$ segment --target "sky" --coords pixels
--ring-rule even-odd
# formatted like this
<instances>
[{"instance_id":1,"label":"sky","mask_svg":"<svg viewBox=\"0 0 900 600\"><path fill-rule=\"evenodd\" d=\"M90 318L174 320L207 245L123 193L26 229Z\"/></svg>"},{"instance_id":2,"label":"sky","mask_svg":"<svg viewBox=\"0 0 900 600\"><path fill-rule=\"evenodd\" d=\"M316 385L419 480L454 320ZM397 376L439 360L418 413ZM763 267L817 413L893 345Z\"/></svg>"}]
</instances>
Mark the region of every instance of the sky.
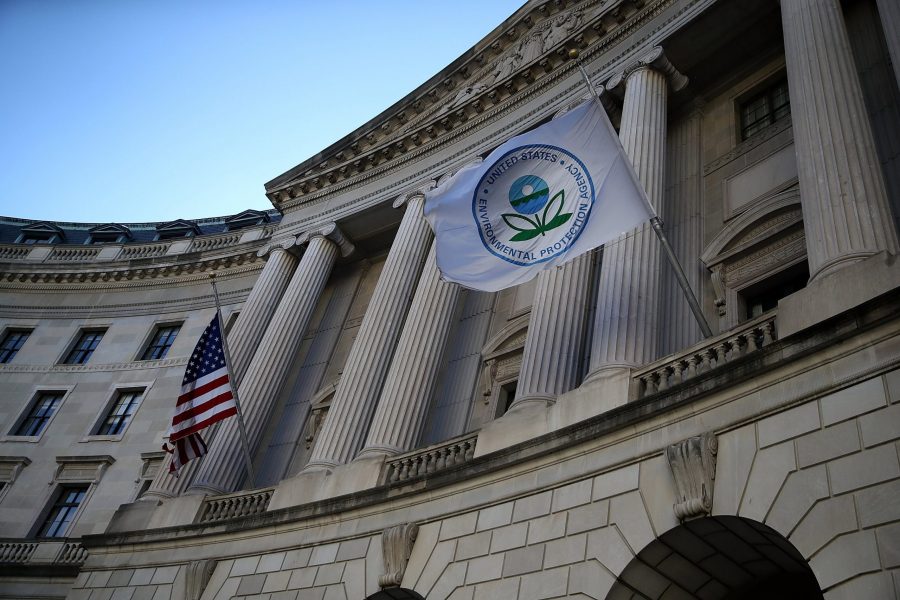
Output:
<instances>
[{"instance_id":1,"label":"sky","mask_svg":"<svg viewBox=\"0 0 900 600\"><path fill-rule=\"evenodd\" d=\"M520 7L524 0L331 0L0 0L0 215L39 220L131 223L230 215L248 208L271 209L263 184L335 142L392 105L465 52Z\"/></svg>"}]
</instances>

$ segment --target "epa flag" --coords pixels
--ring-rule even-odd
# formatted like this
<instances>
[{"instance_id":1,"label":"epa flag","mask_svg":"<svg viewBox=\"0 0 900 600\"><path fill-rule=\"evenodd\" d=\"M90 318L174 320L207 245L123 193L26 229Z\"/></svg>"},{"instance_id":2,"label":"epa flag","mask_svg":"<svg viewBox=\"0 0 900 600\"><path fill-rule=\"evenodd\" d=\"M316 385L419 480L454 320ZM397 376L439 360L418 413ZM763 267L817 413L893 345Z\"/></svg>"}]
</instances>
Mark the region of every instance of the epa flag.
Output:
<instances>
[{"instance_id":1,"label":"epa flag","mask_svg":"<svg viewBox=\"0 0 900 600\"><path fill-rule=\"evenodd\" d=\"M236 414L237 408L234 398L225 356L218 311L201 336L188 362L169 433L169 443L174 446L163 445L165 451L174 454L168 471L175 472L188 461L206 454L206 445L200 436L199 431L219 421Z\"/></svg>"},{"instance_id":2,"label":"epa flag","mask_svg":"<svg viewBox=\"0 0 900 600\"><path fill-rule=\"evenodd\" d=\"M651 218L647 202L629 161L602 107L596 101L588 101L553 121L509 140L494 151L481 163L463 168L446 182L426 195L425 216L435 233L437 264L443 279L477 290L495 291L527 282L541 270L561 264L612 239Z\"/></svg>"}]
</instances>

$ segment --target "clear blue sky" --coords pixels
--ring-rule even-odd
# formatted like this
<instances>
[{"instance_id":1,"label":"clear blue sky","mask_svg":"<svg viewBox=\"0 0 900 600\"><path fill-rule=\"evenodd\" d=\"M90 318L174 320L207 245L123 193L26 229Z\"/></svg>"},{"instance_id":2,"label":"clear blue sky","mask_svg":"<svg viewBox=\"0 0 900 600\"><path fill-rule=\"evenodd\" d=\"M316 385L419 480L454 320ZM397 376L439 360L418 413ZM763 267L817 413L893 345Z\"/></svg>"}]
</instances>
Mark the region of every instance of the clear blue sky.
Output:
<instances>
[{"instance_id":1,"label":"clear blue sky","mask_svg":"<svg viewBox=\"0 0 900 600\"><path fill-rule=\"evenodd\" d=\"M263 184L354 130L442 69L513 13L525 0L465 0L441 1L335 0L328 2L292 0L0 0L0 214L21 218L93 222L141 222L234 214L246 208L271 208L263 193Z\"/></svg>"}]
</instances>

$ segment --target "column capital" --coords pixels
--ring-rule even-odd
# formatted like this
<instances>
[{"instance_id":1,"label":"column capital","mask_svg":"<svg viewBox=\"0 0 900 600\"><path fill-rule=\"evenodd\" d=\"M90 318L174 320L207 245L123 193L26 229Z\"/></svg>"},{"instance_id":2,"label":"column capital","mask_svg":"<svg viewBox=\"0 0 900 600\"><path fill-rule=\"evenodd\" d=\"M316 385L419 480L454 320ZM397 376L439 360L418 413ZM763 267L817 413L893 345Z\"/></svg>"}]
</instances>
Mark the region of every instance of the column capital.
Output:
<instances>
[{"instance_id":1,"label":"column capital","mask_svg":"<svg viewBox=\"0 0 900 600\"><path fill-rule=\"evenodd\" d=\"M322 237L329 240L335 244L338 248L342 257L346 257L354 252L355 246L349 238L343 232L336 223L332 222L325 225L304 233L298 236L295 245L299 246L308 244L311 239L315 237Z\"/></svg>"},{"instance_id":2,"label":"column capital","mask_svg":"<svg viewBox=\"0 0 900 600\"><path fill-rule=\"evenodd\" d=\"M436 187L436 183L432 181L419 188L411 192L403 194L395 199L392 203L392 207L396 209L400 208L416 199L420 198L424 201L426 193Z\"/></svg>"},{"instance_id":3,"label":"column capital","mask_svg":"<svg viewBox=\"0 0 900 600\"><path fill-rule=\"evenodd\" d=\"M607 81L606 88L613 93L620 95L624 93L624 86L628 78L634 73L642 69L651 69L659 72L665 76L673 93L685 88L689 81L688 77L681 73L667 58L661 46L655 46L635 61L627 65L623 70L616 73Z\"/></svg>"},{"instance_id":4,"label":"column capital","mask_svg":"<svg viewBox=\"0 0 900 600\"><path fill-rule=\"evenodd\" d=\"M293 235L281 237L276 240L272 240L257 251L257 256L260 258L265 258L274 251L279 250L283 250L287 251L296 246L297 237Z\"/></svg>"}]
</instances>

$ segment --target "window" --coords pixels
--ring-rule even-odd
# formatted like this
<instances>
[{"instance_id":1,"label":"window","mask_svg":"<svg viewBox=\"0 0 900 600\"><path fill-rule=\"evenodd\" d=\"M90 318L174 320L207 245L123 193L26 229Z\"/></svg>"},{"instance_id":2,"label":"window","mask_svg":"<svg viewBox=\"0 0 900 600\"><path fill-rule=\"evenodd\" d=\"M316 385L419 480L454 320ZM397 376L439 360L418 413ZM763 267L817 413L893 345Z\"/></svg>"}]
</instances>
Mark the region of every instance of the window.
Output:
<instances>
[{"instance_id":1,"label":"window","mask_svg":"<svg viewBox=\"0 0 900 600\"><path fill-rule=\"evenodd\" d=\"M9 330L0 344L0 363L10 363L28 338L30 334L30 330Z\"/></svg>"},{"instance_id":2,"label":"window","mask_svg":"<svg viewBox=\"0 0 900 600\"><path fill-rule=\"evenodd\" d=\"M59 494L38 532L38 537L47 537L54 538L65 537L72 522L88 490L88 485L63 486L60 490Z\"/></svg>"},{"instance_id":3,"label":"window","mask_svg":"<svg viewBox=\"0 0 900 600\"><path fill-rule=\"evenodd\" d=\"M745 140L790 113L790 102L786 78L782 79L740 103L741 139Z\"/></svg>"},{"instance_id":4,"label":"window","mask_svg":"<svg viewBox=\"0 0 900 600\"><path fill-rule=\"evenodd\" d=\"M143 390L120 391L114 404L97 430L96 435L118 435L124 431L138 407L142 398Z\"/></svg>"},{"instance_id":5,"label":"window","mask_svg":"<svg viewBox=\"0 0 900 600\"><path fill-rule=\"evenodd\" d=\"M15 430L13 435L20 436L37 436L42 432L60 405L64 396L64 392L41 392L31 407L27 415Z\"/></svg>"},{"instance_id":6,"label":"window","mask_svg":"<svg viewBox=\"0 0 900 600\"><path fill-rule=\"evenodd\" d=\"M809 278L808 264L804 262L789 268L743 291L742 295L746 306L746 319L752 319L777 306L779 300L805 287Z\"/></svg>"},{"instance_id":7,"label":"window","mask_svg":"<svg viewBox=\"0 0 900 600\"><path fill-rule=\"evenodd\" d=\"M103 336L105 330L94 330L92 331L82 331L80 336L76 343L71 350L64 361L65 364L83 364L87 362L96 348L99 344Z\"/></svg>"},{"instance_id":8,"label":"window","mask_svg":"<svg viewBox=\"0 0 900 600\"><path fill-rule=\"evenodd\" d=\"M508 411L515 399L518 379L503 385L500 389L500 393L497 404L497 417L500 417Z\"/></svg>"},{"instance_id":9,"label":"window","mask_svg":"<svg viewBox=\"0 0 900 600\"><path fill-rule=\"evenodd\" d=\"M157 360L165 357L174 341L180 329L180 325L158 326L152 339L143 354L140 360Z\"/></svg>"}]
</instances>

